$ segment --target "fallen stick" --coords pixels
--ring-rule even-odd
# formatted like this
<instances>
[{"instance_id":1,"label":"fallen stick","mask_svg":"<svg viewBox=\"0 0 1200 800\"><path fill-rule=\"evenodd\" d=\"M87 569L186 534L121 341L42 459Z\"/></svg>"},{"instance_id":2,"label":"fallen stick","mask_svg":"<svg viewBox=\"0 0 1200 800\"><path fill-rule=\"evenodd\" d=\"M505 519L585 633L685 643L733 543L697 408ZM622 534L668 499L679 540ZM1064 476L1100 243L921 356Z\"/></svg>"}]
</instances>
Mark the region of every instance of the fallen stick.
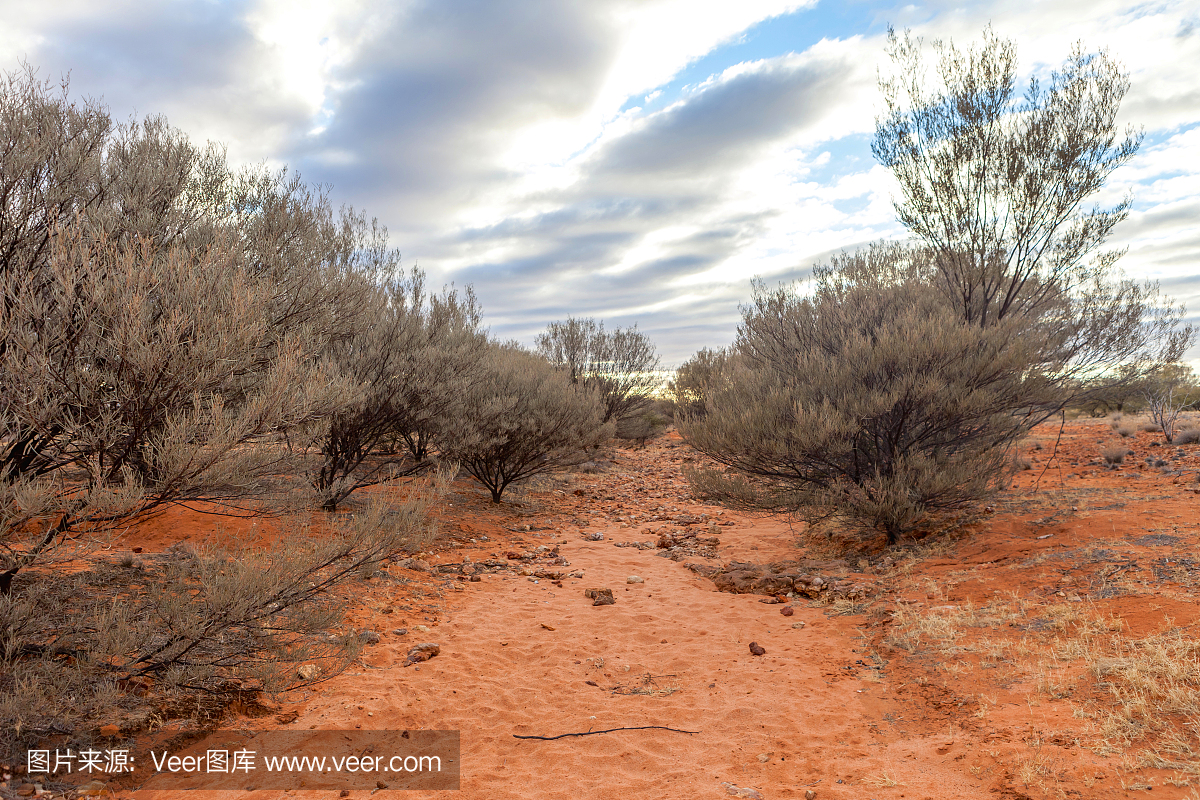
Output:
<instances>
[{"instance_id":1,"label":"fallen stick","mask_svg":"<svg viewBox=\"0 0 1200 800\"><path fill-rule=\"evenodd\" d=\"M556 736L526 736L514 734L514 738L522 739L543 740L554 740L569 737L599 734L617 731L632 730L659 729L690 734L698 734L699 732L677 729L661 726L642 726L638 727L624 727L595 731L571 733L567 733Z\"/></svg>"}]
</instances>

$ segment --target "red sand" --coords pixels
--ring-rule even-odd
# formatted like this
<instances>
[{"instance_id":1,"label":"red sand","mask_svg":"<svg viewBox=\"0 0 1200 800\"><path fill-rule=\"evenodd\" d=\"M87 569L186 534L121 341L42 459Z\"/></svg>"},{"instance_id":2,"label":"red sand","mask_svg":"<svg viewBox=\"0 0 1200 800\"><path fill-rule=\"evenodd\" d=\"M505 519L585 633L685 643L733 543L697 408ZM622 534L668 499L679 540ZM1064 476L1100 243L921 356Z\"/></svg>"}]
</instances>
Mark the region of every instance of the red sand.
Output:
<instances>
[{"instance_id":1,"label":"red sand","mask_svg":"<svg viewBox=\"0 0 1200 800\"><path fill-rule=\"evenodd\" d=\"M1120 472L1095 465L1101 443L1117 438L1102 421L1069 422L1057 458L1043 474L1058 428L1039 430L1033 464L991 515L902 573L867 574L882 592L866 607L842 617L797 597L790 618L758 596L718 593L711 582L651 549L617 548L613 542L654 540L650 532L683 512L720 519L720 561L801 558L802 530L777 519L751 518L691 501L679 468L694 457L674 433L642 450L617 450L616 464L600 474L576 473L494 508L481 490L462 483L440 513L449 532L427 558L434 564L503 557L508 551L555 545L583 579L563 579L562 586L520 575L487 574L477 583L392 567L392 575L363 584L363 604L353 624L383 634L354 667L324 684L280 699L288 729L461 729L462 789L455 794L381 791L380 796L487 798L723 798L755 791L764 798L868 798L1122 797L1136 780L1153 782L1153 797L1193 797L1192 790L1162 783L1174 771L1130 770L1118 755L1100 756L1087 748L1069 702L1043 697L1031 705L1029 684L990 685L975 671L956 677L937 672L937 658L891 649L884 640L897 599L926 605L984 603L1003 592L1049 604L1071 596L1127 621L1126 632L1139 635L1196 623L1195 588L1187 577L1166 581L1150 562L1193 550L1199 540L1195 444L1176 462L1183 476L1166 476L1143 461L1176 448L1148 446L1153 437L1142 432ZM1125 589L1102 597L1095 579L1116 557L1075 560L1071 554L1089 547L1106 548L1138 563L1120 574ZM202 532L196 519L175 519L133 534L147 549ZM658 725L697 733L637 730L542 741L514 737ZM417 667L402 666L411 645L438 642L441 655ZM589 587L612 588L616 605L593 606L583 593ZM260 791L253 798L336 797L336 792ZM1019 766L1036 761L1042 768L1035 782L1025 783ZM253 727L280 727L271 716L243 722ZM140 791L138 798L167 797L172 793ZM596 530L605 538L588 542L580 534ZM751 655L749 642L763 646L765 655Z\"/></svg>"}]
</instances>

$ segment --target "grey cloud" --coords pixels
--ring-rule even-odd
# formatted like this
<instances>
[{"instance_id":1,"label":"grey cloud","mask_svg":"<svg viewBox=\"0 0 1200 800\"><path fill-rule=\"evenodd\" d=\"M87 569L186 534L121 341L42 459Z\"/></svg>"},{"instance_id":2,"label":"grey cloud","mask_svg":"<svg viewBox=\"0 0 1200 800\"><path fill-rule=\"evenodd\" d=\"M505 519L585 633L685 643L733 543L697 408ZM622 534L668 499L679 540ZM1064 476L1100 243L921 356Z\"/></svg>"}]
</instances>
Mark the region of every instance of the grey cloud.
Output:
<instances>
[{"instance_id":1,"label":"grey cloud","mask_svg":"<svg viewBox=\"0 0 1200 800\"><path fill-rule=\"evenodd\" d=\"M308 112L276 91L265 67L269 55L243 22L246 2L222 4L194 0L165 5L139 4L118 11L98 3L84 16L63 15L61 20L51 15L38 31L40 42L36 49L21 55L45 77L53 79L70 73L73 95L102 98L119 122L130 115L165 114L172 123L194 132L199 129L225 136L237 155L259 159L269 154L261 148L267 131L279 134L304 122Z\"/></svg>"},{"instance_id":2,"label":"grey cloud","mask_svg":"<svg viewBox=\"0 0 1200 800\"><path fill-rule=\"evenodd\" d=\"M598 153L595 176L648 176L658 179L674 176L695 178L716 171L728 171L753 159L764 146L820 118L850 71L847 64L836 62L817 62L800 65L777 61L741 74L706 89L682 103L649 118L642 128L617 140Z\"/></svg>"},{"instance_id":3,"label":"grey cloud","mask_svg":"<svg viewBox=\"0 0 1200 800\"><path fill-rule=\"evenodd\" d=\"M474 283L486 308L499 312L497 331L529 340L544 323L570 314L600 316L622 325L640 321L644 330L662 335L664 353L675 363L712 340L696 337L700 331L728 341L738 319L737 305L749 298L751 274L735 284L697 289L706 299L668 308L640 320L620 317L620 310L647 306L685 291L672 282L716 267L760 236L773 212L718 211L725 199L724 188L744 165L773 144L816 123L831 106L830 97L850 72L836 60L799 65L779 60L710 86L595 152L582 164L582 178L568 189L539 196L537 201L555 203L555 210L531 218L509 219L487 228L467 230L438 244L443 253L465 246L475 249L491 244L524 245L532 251L497 264L480 264L454 272L455 279ZM664 245L662 255L616 275L600 272L617 264L628 249L649 232L673 225L692 224L698 219L709 220L706 228L684 239ZM799 277L809 273L810 260L789 273Z\"/></svg>"},{"instance_id":4,"label":"grey cloud","mask_svg":"<svg viewBox=\"0 0 1200 800\"><path fill-rule=\"evenodd\" d=\"M292 157L305 173L333 183L339 196L350 197L389 218L394 229L417 234L443 222L447 213L484 195L497 184L515 177L496 166L496 158L512 131L529 121L576 114L591 104L612 54L610 22L589 4L423 2L383 30L372 32L371 40L341 72L347 87L331 97L333 120L321 134L296 140ZM353 163L339 165L326 158L328 153L352 152Z\"/></svg>"}]
</instances>

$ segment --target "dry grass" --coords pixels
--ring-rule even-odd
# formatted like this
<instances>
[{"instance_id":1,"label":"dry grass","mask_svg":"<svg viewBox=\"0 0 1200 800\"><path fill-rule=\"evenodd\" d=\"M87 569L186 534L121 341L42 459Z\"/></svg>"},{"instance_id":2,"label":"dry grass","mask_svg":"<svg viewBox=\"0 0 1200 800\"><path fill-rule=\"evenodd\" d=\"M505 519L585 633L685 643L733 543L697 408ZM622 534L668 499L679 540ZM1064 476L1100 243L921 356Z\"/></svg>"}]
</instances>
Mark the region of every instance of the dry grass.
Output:
<instances>
[{"instance_id":1,"label":"dry grass","mask_svg":"<svg viewBox=\"0 0 1200 800\"><path fill-rule=\"evenodd\" d=\"M1114 444L1106 445L1101 452L1107 464L1114 466L1123 462L1125 457L1130 454L1130 450L1125 444Z\"/></svg>"},{"instance_id":2,"label":"dry grass","mask_svg":"<svg viewBox=\"0 0 1200 800\"><path fill-rule=\"evenodd\" d=\"M928 608L902 605L896 608L886 643L912 654L929 653L939 655L935 669L954 678L997 681L1016 679L1031 685L1030 707L1040 704L1037 699L1073 702L1075 719L1084 720L1083 741L1099 754L1128 754L1133 768L1171 769L1184 776L1200 775L1200 640L1181 630L1137 638L1125 634L1122 620L1102 615L1086 603L1033 604L1013 596L980 606L969 603ZM1050 763L1037 754L1018 763L1018 772L1026 785L1042 785ZM981 694L979 716L986 716L990 698ZM985 669L1002 663L1008 671Z\"/></svg>"},{"instance_id":3,"label":"dry grass","mask_svg":"<svg viewBox=\"0 0 1200 800\"><path fill-rule=\"evenodd\" d=\"M863 779L863 784L877 788L887 788L907 785L891 777L885 770L877 775Z\"/></svg>"}]
</instances>

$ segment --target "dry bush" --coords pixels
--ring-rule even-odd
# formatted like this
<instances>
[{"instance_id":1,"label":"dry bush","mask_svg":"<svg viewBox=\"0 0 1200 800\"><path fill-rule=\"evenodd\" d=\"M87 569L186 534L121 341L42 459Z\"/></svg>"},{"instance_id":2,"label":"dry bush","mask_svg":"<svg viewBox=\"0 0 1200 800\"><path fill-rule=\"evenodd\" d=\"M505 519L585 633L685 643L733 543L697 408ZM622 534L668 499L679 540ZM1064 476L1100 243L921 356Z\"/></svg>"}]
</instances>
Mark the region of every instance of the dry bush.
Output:
<instances>
[{"instance_id":1,"label":"dry bush","mask_svg":"<svg viewBox=\"0 0 1200 800\"><path fill-rule=\"evenodd\" d=\"M704 348L699 351L681 365L668 385L667 389L681 417L698 417L704 414L708 398L730 372L730 359L736 358L735 354L723 348L715 350Z\"/></svg>"},{"instance_id":2,"label":"dry bush","mask_svg":"<svg viewBox=\"0 0 1200 800\"><path fill-rule=\"evenodd\" d=\"M202 546L177 545L162 554L92 562L86 570L63 573L34 567L20 574L9 595L0 596L0 662L0 759L49 735L60 734L83 740L102 724L117 724L127 731L146 726L153 714L198 714L218 719L228 703L264 692L275 692L334 676L359 652L356 633L343 629L343 603L337 599L338 586L370 572L389 556L425 547L433 533L427 509L444 491L447 479L439 477L404 495L380 493L346 527L315 533L300 527L266 547L252 547L229 540ZM305 678L297 672L302 663L318 668Z\"/></svg>"},{"instance_id":3,"label":"dry bush","mask_svg":"<svg viewBox=\"0 0 1200 800\"><path fill-rule=\"evenodd\" d=\"M379 291L360 307L352 334L331 343L330 357L349 381L351 399L344 408L315 427L312 437L297 442L304 451L318 454L318 466L309 474L322 508L332 511L356 489L421 472L434 464L430 447L480 372L487 336L480 329L480 313L472 291L448 290L439 295L425 295L423 274L415 270L404 276L390 275L381 280Z\"/></svg>"},{"instance_id":4,"label":"dry bush","mask_svg":"<svg viewBox=\"0 0 1200 800\"><path fill-rule=\"evenodd\" d=\"M510 345L492 345L484 358L482 374L465 389L458 417L447 424L440 444L442 460L456 462L487 487L495 504L500 502L506 486L555 469L583 461L584 448L597 447L612 434L613 425L602 422L604 408L595 389L572 383L560 370L541 357Z\"/></svg>"},{"instance_id":5,"label":"dry bush","mask_svg":"<svg viewBox=\"0 0 1200 800\"><path fill-rule=\"evenodd\" d=\"M1168 364L1159 369L1148 383L1144 393L1147 405L1152 420L1145 429L1149 432L1161 432L1167 443L1172 443L1175 438L1179 421L1184 412L1197 402L1191 398L1196 395L1198 382L1192 368L1183 364Z\"/></svg>"},{"instance_id":6,"label":"dry bush","mask_svg":"<svg viewBox=\"0 0 1200 800\"><path fill-rule=\"evenodd\" d=\"M107 529L118 529L169 504L196 501L224 504L237 513L257 513L291 461L277 439L337 412L353 399L353 384L327 361L331 346L349 337L392 262L385 231L350 209L335 214L326 195L281 172L230 170L219 147L198 148L159 117L114 127L102 105L72 100L25 72L0 85L0 204L0 377L5 385L0 408L0 592L21 569L66 544L83 544Z\"/></svg>"},{"instance_id":7,"label":"dry bush","mask_svg":"<svg viewBox=\"0 0 1200 800\"><path fill-rule=\"evenodd\" d=\"M1123 438L1128 438L1136 436L1137 428L1131 423L1127 423L1119 426L1115 431Z\"/></svg>"},{"instance_id":8,"label":"dry bush","mask_svg":"<svg viewBox=\"0 0 1200 800\"><path fill-rule=\"evenodd\" d=\"M578 319L569 317L565 322L552 322L536 341L536 351L554 365L569 372L571 382L596 389L603 404L603 422L615 421L635 413L649 404L660 383L658 372L660 361L653 342L635 327L605 331L603 323L590 318Z\"/></svg>"},{"instance_id":9,"label":"dry bush","mask_svg":"<svg viewBox=\"0 0 1200 800\"><path fill-rule=\"evenodd\" d=\"M680 429L689 444L730 469L730 474L703 470L692 475L697 493L743 507L800 513L811 520L835 515L885 533L891 543L936 515L966 510L1007 483L1013 447L1032 427L1028 417L1016 413L1039 379L1026 371L1032 339L1003 324L983 328L960 321L920 275L920 256L895 245L879 245L864 253L841 256L830 268L818 269L811 296L784 287L771 293L760 287L752 305L745 309L735 346L739 356L708 397L706 416L685 420Z\"/></svg>"},{"instance_id":10,"label":"dry bush","mask_svg":"<svg viewBox=\"0 0 1200 800\"><path fill-rule=\"evenodd\" d=\"M1116 412L1109 415L1109 427L1115 431L1121 424L1124 415L1120 412Z\"/></svg>"},{"instance_id":11,"label":"dry bush","mask_svg":"<svg viewBox=\"0 0 1200 800\"><path fill-rule=\"evenodd\" d=\"M1123 463L1125 457L1131 454L1131 450L1126 445L1117 443L1107 445L1102 449L1101 453L1104 459L1107 464L1114 467L1119 464Z\"/></svg>"},{"instance_id":12,"label":"dry bush","mask_svg":"<svg viewBox=\"0 0 1200 800\"><path fill-rule=\"evenodd\" d=\"M72 100L27 72L0 81L0 384L0 651L0 726L10 747L48 733L70 733L114 718L120 708L146 710L140 695L204 706L202 698L289 685L298 658L321 657L333 668L352 652L351 642L320 634L340 619L326 597L327 590L424 535L419 501L359 517L354 529L316 537L298 534L270 552L227 545L105 565L88 560L96 545L170 505L201 501L226 513L263 514L282 498L280 479L295 463L281 439L309 429L353 403L360 386L329 360L337 345L352 338L394 264L383 230L353 210L333 211L326 195L281 172L231 170L219 147L198 148L159 117L115 127L100 103Z\"/></svg>"},{"instance_id":13,"label":"dry bush","mask_svg":"<svg viewBox=\"0 0 1200 800\"><path fill-rule=\"evenodd\" d=\"M1022 101L1017 100L1017 60L1014 42L997 37L988 27L981 43L965 52L946 41L935 41L936 68L927 70L921 40L890 32L888 52L895 69L880 80L887 111L877 122L872 152L895 175L901 190L895 205L899 219L933 253L934 285L964 320L983 327L1020 318L1025 329L1038 331L1037 352L1030 364L1050 378L1042 393L1027 399L1044 417L1138 381L1162 365L1177 361L1195 339L1194 329L1181 324L1184 310L1162 297L1156 284L1139 284L1123 278L1114 267L1122 252L1102 249L1113 228L1129 214L1130 197L1108 211L1090 205L1110 174L1135 156L1143 136L1130 127L1122 135L1116 120L1130 82L1108 53L1090 54L1078 46L1045 84L1032 81Z\"/></svg>"},{"instance_id":14,"label":"dry bush","mask_svg":"<svg viewBox=\"0 0 1200 800\"><path fill-rule=\"evenodd\" d=\"M647 410L640 413L624 417L617 421L614 434L617 439L637 441L643 449L646 441L659 435L666 430L670 421L664 416L651 410Z\"/></svg>"},{"instance_id":15,"label":"dry bush","mask_svg":"<svg viewBox=\"0 0 1200 800\"><path fill-rule=\"evenodd\" d=\"M1174 439L1174 443L1178 445L1200 443L1200 427L1184 427L1179 430Z\"/></svg>"}]
</instances>

